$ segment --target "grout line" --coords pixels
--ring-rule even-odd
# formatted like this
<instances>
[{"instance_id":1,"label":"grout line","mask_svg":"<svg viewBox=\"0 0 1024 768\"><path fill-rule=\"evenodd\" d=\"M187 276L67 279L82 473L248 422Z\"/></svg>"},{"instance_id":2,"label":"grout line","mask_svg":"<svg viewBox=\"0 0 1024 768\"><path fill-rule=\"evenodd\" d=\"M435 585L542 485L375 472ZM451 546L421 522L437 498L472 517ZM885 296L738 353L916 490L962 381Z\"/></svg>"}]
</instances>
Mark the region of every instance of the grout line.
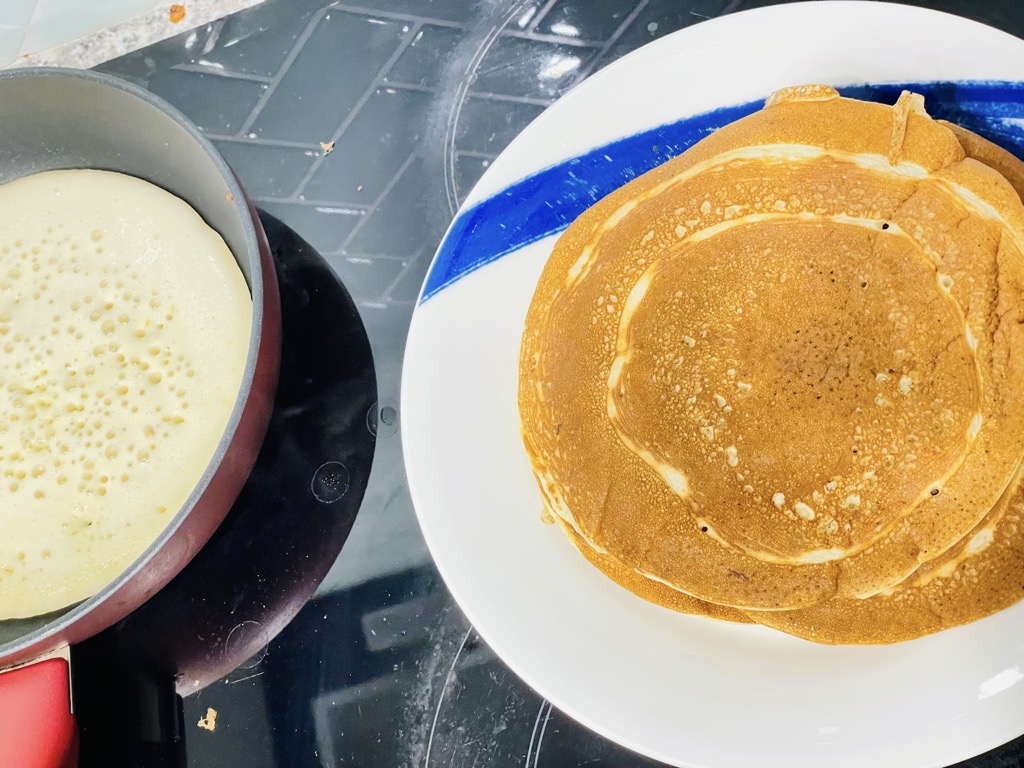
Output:
<instances>
[{"instance_id":1,"label":"grout line","mask_svg":"<svg viewBox=\"0 0 1024 768\"><path fill-rule=\"evenodd\" d=\"M260 146L287 148L316 151L320 151L319 144L299 142L289 140L277 139L251 138L247 136L227 135L208 132L203 135L214 141L221 142Z\"/></svg>"},{"instance_id":2,"label":"grout line","mask_svg":"<svg viewBox=\"0 0 1024 768\"><path fill-rule=\"evenodd\" d=\"M207 54L214 50L222 34L227 21L225 16L210 23L210 31L204 42L203 48L199 55L202 56Z\"/></svg>"},{"instance_id":3,"label":"grout line","mask_svg":"<svg viewBox=\"0 0 1024 768\"><path fill-rule=\"evenodd\" d=\"M384 302L391 302L391 295L398 284L414 266L418 264L422 257L426 249L422 247L409 257L408 260L398 274L380 296L380 300Z\"/></svg>"},{"instance_id":4,"label":"grout line","mask_svg":"<svg viewBox=\"0 0 1024 768\"><path fill-rule=\"evenodd\" d=\"M48 0L36 0L36 4L34 9L27 24L24 28L24 34L20 45L20 49L19 53L23 56L26 54L28 47L32 42L32 32L34 28L40 21L43 15L44 8Z\"/></svg>"},{"instance_id":5,"label":"grout line","mask_svg":"<svg viewBox=\"0 0 1024 768\"><path fill-rule=\"evenodd\" d=\"M254 75L229 71L210 64L204 64L203 59L199 58L195 64L188 64L176 65L173 70L204 75L209 75L226 79L230 79L239 80L269 84L273 78L258 75Z\"/></svg>"},{"instance_id":6,"label":"grout line","mask_svg":"<svg viewBox=\"0 0 1024 768\"><path fill-rule=\"evenodd\" d=\"M554 98L546 99L531 97L502 94L491 92L470 90L465 95L469 97L481 98L501 102L517 103L543 107L549 107L555 100Z\"/></svg>"},{"instance_id":7,"label":"grout line","mask_svg":"<svg viewBox=\"0 0 1024 768\"><path fill-rule=\"evenodd\" d=\"M641 0L603 45L600 50L580 72L568 89L575 87L589 76L597 65L632 24L649 3L649 0Z\"/></svg>"},{"instance_id":8,"label":"grout line","mask_svg":"<svg viewBox=\"0 0 1024 768\"><path fill-rule=\"evenodd\" d=\"M24 33L20 42L19 59L16 59L12 64L18 63L20 58L23 62L26 55L30 55L33 33L43 16L47 0L36 0L36 4L28 22L24 28Z\"/></svg>"},{"instance_id":9,"label":"grout line","mask_svg":"<svg viewBox=\"0 0 1024 768\"><path fill-rule=\"evenodd\" d=\"M350 244L358 233L363 229L385 197L388 195L419 155L419 150L414 150L406 159L392 178L384 188L380 194L369 207L366 214L353 228L342 243L342 247L345 248Z\"/></svg>"},{"instance_id":10,"label":"grout line","mask_svg":"<svg viewBox=\"0 0 1024 768\"><path fill-rule=\"evenodd\" d=\"M586 48L599 49L603 46L600 41L572 38L556 35L544 33L527 32L516 30L507 30L503 33L503 37L535 41L561 45L578 48Z\"/></svg>"},{"instance_id":11,"label":"grout line","mask_svg":"<svg viewBox=\"0 0 1024 768\"><path fill-rule=\"evenodd\" d=\"M386 80L379 84L379 87L405 91L411 91L425 93L432 93L436 91L436 88L415 83L407 83L398 81Z\"/></svg>"},{"instance_id":12,"label":"grout line","mask_svg":"<svg viewBox=\"0 0 1024 768\"><path fill-rule=\"evenodd\" d=\"M0 31L9 31L13 30L18 31L27 31L27 27L15 25L5 24L0 24Z\"/></svg>"},{"instance_id":13,"label":"grout line","mask_svg":"<svg viewBox=\"0 0 1024 768\"><path fill-rule=\"evenodd\" d=\"M527 32L533 32L558 1L559 0L547 0L545 4L535 16L531 20L527 27Z\"/></svg>"},{"instance_id":14,"label":"grout line","mask_svg":"<svg viewBox=\"0 0 1024 768\"><path fill-rule=\"evenodd\" d=\"M318 212L330 214L343 214L347 216L363 216L365 213L365 209L356 207L352 204L306 204L301 207L311 207Z\"/></svg>"},{"instance_id":15,"label":"grout line","mask_svg":"<svg viewBox=\"0 0 1024 768\"><path fill-rule=\"evenodd\" d=\"M389 57L380 68L372 81L364 92L351 108L349 112L335 131L325 142L332 145L338 141L360 112L363 107L380 87L386 84L382 82L387 73L411 44L421 27L420 22L406 19L407 28L399 44ZM307 184L324 163L327 155L322 152L311 164L297 186L294 196L299 197Z\"/></svg>"},{"instance_id":16,"label":"grout line","mask_svg":"<svg viewBox=\"0 0 1024 768\"><path fill-rule=\"evenodd\" d=\"M275 76L261 96L248 117L241 125L236 135L240 137L250 132L252 126L258 118L266 104L273 95L283 78L297 58L305 44L319 26L323 17L329 9L325 8L314 13L306 27L298 37Z\"/></svg>"},{"instance_id":17,"label":"grout line","mask_svg":"<svg viewBox=\"0 0 1024 768\"><path fill-rule=\"evenodd\" d=\"M26 27L32 27L33 25L38 23L43 14L43 10L47 3L47 0L37 0L36 5L28 23Z\"/></svg>"},{"instance_id":18,"label":"grout line","mask_svg":"<svg viewBox=\"0 0 1024 768\"><path fill-rule=\"evenodd\" d=\"M471 150L456 150L456 157L462 156L487 160L493 161L497 158L497 154Z\"/></svg>"},{"instance_id":19,"label":"grout line","mask_svg":"<svg viewBox=\"0 0 1024 768\"><path fill-rule=\"evenodd\" d=\"M266 196L254 198L254 203L260 204L283 205L301 205L309 207L326 208L334 212L342 212L363 215L370 209L370 204L353 203L325 200L312 200L306 199L298 200L293 197L286 197Z\"/></svg>"},{"instance_id":20,"label":"grout line","mask_svg":"<svg viewBox=\"0 0 1024 768\"><path fill-rule=\"evenodd\" d=\"M355 13L362 15L371 15L377 18L400 21L409 23L415 20L419 25L441 26L450 28L465 29L466 23L417 15L412 20L409 14L362 6L340 2L336 2L329 9Z\"/></svg>"},{"instance_id":21,"label":"grout line","mask_svg":"<svg viewBox=\"0 0 1024 768\"><path fill-rule=\"evenodd\" d=\"M328 251L320 251L324 257L343 258L346 260L360 260L367 263L376 261L397 262L403 262L409 257L403 256L397 256L393 254L368 254L356 252L351 252L342 248Z\"/></svg>"}]
</instances>

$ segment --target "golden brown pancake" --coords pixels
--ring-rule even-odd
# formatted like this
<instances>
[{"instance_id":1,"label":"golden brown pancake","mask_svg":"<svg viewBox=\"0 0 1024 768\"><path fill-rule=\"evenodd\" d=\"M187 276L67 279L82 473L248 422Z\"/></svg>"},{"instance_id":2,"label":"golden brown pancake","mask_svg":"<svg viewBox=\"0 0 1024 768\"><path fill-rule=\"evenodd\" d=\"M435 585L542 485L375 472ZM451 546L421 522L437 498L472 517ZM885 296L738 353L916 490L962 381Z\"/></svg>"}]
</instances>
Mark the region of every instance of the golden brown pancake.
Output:
<instances>
[{"instance_id":1,"label":"golden brown pancake","mask_svg":"<svg viewBox=\"0 0 1024 768\"><path fill-rule=\"evenodd\" d=\"M683 613L703 616L740 623L752 623L753 619L749 618L742 612L736 609L700 600L667 585L642 576L615 559L597 552L578 536L573 528L559 518L555 518L566 535L578 550L589 562L617 584L649 602Z\"/></svg>"},{"instance_id":2,"label":"golden brown pancake","mask_svg":"<svg viewBox=\"0 0 1024 768\"><path fill-rule=\"evenodd\" d=\"M977 527L946 553L926 564L907 580L891 590L867 599L834 599L800 611L760 611L750 616L754 621L817 642L837 644L872 644L898 642L974 621L1008 607L1024 596L1024 489L1018 477L1011 488Z\"/></svg>"},{"instance_id":3,"label":"golden brown pancake","mask_svg":"<svg viewBox=\"0 0 1024 768\"><path fill-rule=\"evenodd\" d=\"M817 642L850 644L887 643L907 640L982 618L1012 605L1024 594L1024 547L1020 543L1024 533L1024 489L1019 473L1008 491L979 525L945 554L928 563L899 585L867 600L832 600L801 611L751 611L749 620ZM567 536L586 558L612 580L645 600L680 612L736 621L742 612L702 601L638 574L587 546L571 527L562 524ZM981 137L954 124L942 122L956 134L967 155L1000 172L1020 195L1024 197L1024 164L1009 152Z\"/></svg>"},{"instance_id":4,"label":"golden brown pancake","mask_svg":"<svg viewBox=\"0 0 1024 768\"><path fill-rule=\"evenodd\" d=\"M608 196L581 216L557 242L530 306L521 350L519 402L525 443L549 510L596 553L660 584L717 604L760 610L800 609L837 597L866 598L893 587L969 534L1004 493L1024 451L1021 370L1024 206L1002 175L966 155L955 133L926 116L921 98L908 93L893 107L840 98L832 88L812 86L781 91L761 111L720 130L678 157Z\"/></svg>"},{"instance_id":5,"label":"golden brown pancake","mask_svg":"<svg viewBox=\"0 0 1024 768\"><path fill-rule=\"evenodd\" d=\"M980 162L996 171L1006 179L1017 193L1020 198L1024 201L1024 163L1010 152L986 139L956 124L945 121L937 121L942 125L946 127L955 134L967 156Z\"/></svg>"}]
</instances>

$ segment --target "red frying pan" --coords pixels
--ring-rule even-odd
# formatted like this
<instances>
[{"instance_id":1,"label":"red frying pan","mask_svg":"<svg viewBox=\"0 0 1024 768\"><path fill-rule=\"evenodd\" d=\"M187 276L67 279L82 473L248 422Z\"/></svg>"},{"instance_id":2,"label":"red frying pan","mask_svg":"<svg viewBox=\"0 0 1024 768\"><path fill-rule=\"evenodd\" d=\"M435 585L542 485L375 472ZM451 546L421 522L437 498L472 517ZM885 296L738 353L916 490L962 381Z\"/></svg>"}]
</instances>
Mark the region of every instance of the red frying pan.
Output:
<instances>
[{"instance_id":1,"label":"red frying pan","mask_svg":"<svg viewBox=\"0 0 1024 768\"><path fill-rule=\"evenodd\" d=\"M230 168L195 126L175 109L141 89L117 79L93 73L60 69L26 69L0 73L0 183L43 170L93 168L123 172L150 181L188 202L226 240L248 283L253 299L252 327L243 382L226 430L202 478L164 531L129 568L92 598L65 610L29 619L0 621L0 671L0 703L0 753L3 764L25 768L71 768L77 764L77 733L69 707L68 666L57 651L112 626L167 584L196 554L225 517L253 466L271 415L279 365L281 331L279 297L274 266L259 219ZM0 504L0 536L3 523Z\"/></svg>"}]
</instances>

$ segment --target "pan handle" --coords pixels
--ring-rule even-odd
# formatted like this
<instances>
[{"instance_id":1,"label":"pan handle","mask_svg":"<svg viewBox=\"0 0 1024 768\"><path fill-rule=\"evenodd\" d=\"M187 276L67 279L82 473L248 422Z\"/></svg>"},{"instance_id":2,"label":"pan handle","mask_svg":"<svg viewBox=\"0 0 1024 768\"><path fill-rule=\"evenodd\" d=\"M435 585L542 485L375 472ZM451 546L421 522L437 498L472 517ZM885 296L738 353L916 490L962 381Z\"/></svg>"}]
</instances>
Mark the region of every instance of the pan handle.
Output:
<instances>
[{"instance_id":1,"label":"pan handle","mask_svg":"<svg viewBox=\"0 0 1024 768\"><path fill-rule=\"evenodd\" d=\"M0 744L2 748L4 764L26 768L76 768L78 761L78 732L70 706L68 662L62 658L51 658L0 674Z\"/></svg>"}]
</instances>

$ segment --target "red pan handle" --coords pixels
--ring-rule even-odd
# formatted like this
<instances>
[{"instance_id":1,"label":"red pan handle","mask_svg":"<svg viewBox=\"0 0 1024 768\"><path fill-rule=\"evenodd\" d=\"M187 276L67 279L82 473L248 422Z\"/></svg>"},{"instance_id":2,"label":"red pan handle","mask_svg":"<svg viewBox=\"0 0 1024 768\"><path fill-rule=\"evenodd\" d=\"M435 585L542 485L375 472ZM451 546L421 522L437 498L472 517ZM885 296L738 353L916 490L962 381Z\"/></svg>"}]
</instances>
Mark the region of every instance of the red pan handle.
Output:
<instances>
[{"instance_id":1,"label":"red pan handle","mask_svg":"<svg viewBox=\"0 0 1024 768\"><path fill-rule=\"evenodd\" d=\"M61 658L52 658L0 674L0 751L3 755L3 764L23 768L76 768L78 761L78 732L70 707L68 662Z\"/></svg>"}]
</instances>

